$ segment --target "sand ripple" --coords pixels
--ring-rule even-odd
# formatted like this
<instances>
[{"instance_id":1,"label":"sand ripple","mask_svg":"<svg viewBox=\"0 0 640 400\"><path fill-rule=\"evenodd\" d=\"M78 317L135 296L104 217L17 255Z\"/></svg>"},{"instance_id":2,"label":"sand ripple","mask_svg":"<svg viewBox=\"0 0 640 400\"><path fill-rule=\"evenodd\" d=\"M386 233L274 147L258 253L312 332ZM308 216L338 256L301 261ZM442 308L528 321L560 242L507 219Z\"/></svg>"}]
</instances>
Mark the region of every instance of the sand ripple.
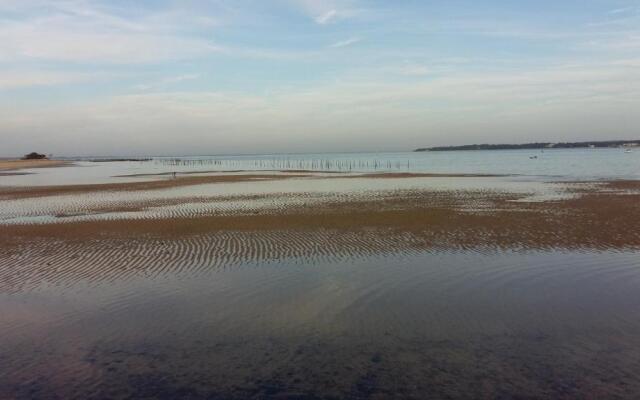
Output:
<instances>
[{"instance_id":1,"label":"sand ripple","mask_svg":"<svg viewBox=\"0 0 640 400\"><path fill-rule=\"evenodd\" d=\"M88 242L45 240L35 241L0 252L0 290L9 292L28 290L50 285L60 286L71 285L81 281L91 284L131 278L137 276L152 277L170 273L196 273L204 270L213 271L254 262L279 262L293 257L309 262L333 262L337 260L364 258L381 252L402 250L410 254L422 244L422 240L409 234L385 236L379 232L354 232L350 233L320 230L312 231L291 231L251 232L221 232L214 234L170 240L148 238L120 240L93 240Z\"/></svg>"}]
</instances>

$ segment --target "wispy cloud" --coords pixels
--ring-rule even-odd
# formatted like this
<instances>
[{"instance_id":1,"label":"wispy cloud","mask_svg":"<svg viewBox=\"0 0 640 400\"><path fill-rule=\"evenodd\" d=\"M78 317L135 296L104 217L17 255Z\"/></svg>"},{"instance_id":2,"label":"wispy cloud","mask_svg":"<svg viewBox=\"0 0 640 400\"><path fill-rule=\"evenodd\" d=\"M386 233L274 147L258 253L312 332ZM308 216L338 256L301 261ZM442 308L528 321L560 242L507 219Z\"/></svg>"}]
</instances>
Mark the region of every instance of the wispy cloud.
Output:
<instances>
[{"instance_id":1,"label":"wispy cloud","mask_svg":"<svg viewBox=\"0 0 640 400\"><path fill-rule=\"evenodd\" d=\"M362 41L362 38L356 37L352 37L345 40L339 41L332 44L327 47L334 48L340 48L349 46L358 43Z\"/></svg>"},{"instance_id":2,"label":"wispy cloud","mask_svg":"<svg viewBox=\"0 0 640 400\"><path fill-rule=\"evenodd\" d=\"M321 24L321 25L329 23L335 19L337 15L337 11L335 9L331 9L315 18L316 23Z\"/></svg>"},{"instance_id":3,"label":"wispy cloud","mask_svg":"<svg viewBox=\"0 0 640 400\"><path fill-rule=\"evenodd\" d=\"M583 44L585 46L604 50L617 51L627 51L640 49L640 32L637 34L625 34L596 39L591 40Z\"/></svg>"},{"instance_id":4,"label":"wispy cloud","mask_svg":"<svg viewBox=\"0 0 640 400\"><path fill-rule=\"evenodd\" d=\"M638 11L639 7L629 6L631 7L623 7L610 10L606 13L609 15L616 15L623 14L631 12Z\"/></svg>"},{"instance_id":5,"label":"wispy cloud","mask_svg":"<svg viewBox=\"0 0 640 400\"><path fill-rule=\"evenodd\" d=\"M348 19L356 16L362 13L362 9L357 7L357 2L354 0L290 0L290 3L313 19L316 24L322 25L326 25L338 22L340 20Z\"/></svg>"},{"instance_id":6,"label":"wispy cloud","mask_svg":"<svg viewBox=\"0 0 640 400\"><path fill-rule=\"evenodd\" d=\"M286 150L291 142L312 148L317 143L340 143L345 137L355 148L378 141L384 148L400 142L388 132L397 132L405 144L416 145L429 132L445 132L447 140L457 134L462 138L484 131L487 140L497 140L493 132L529 131L536 141L539 134L600 130L602 137L615 129L632 134L640 122L640 66L637 55L640 48L640 11L633 0L616 0L618 10L600 0L586 9L576 0L567 0L561 9L541 6L535 14L521 4L479 4L473 0L421 2L392 2L353 0L287 0L241 1L213 0L127 2L102 0L0 0L0 139L4 142L44 143L54 151L68 139L99 150L107 141L116 150L132 143L163 145L166 152L175 151L176 126L196 150L202 142L222 151L266 149ZM505 115L525 116L503 124Z\"/></svg>"},{"instance_id":7,"label":"wispy cloud","mask_svg":"<svg viewBox=\"0 0 640 400\"><path fill-rule=\"evenodd\" d=\"M140 84L134 86L134 89L139 90L146 91L156 89L163 89L169 86L187 81L195 80L201 77L199 74L181 74L183 75L172 76L163 78L155 82Z\"/></svg>"},{"instance_id":8,"label":"wispy cloud","mask_svg":"<svg viewBox=\"0 0 640 400\"><path fill-rule=\"evenodd\" d=\"M424 76L432 73L431 69L426 66L418 64L406 63L397 69L396 71L402 75L409 76Z\"/></svg>"},{"instance_id":9,"label":"wispy cloud","mask_svg":"<svg viewBox=\"0 0 640 400\"><path fill-rule=\"evenodd\" d=\"M637 110L640 88L640 69L630 73L625 66L603 64L520 71L508 74L500 73L461 74L417 83L391 83L378 81L325 83L262 95L219 91L158 93L120 96L74 105L54 105L36 112L28 112L6 107L0 110L0 121L18 135L25 132L36 132L45 120L48 128L71 136L80 132L86 143L98 143L107 151L130 142L130 132L135 131L140 147L128 146L136 152L162 151L163 142L175 137L175 127L179 126L184 134L181 143L187 143L181 150L197 152L205 146L221 151L241 151L248 142L265 151L290 150L300 143L328 148L337 141L351 149L370 146L374 141L387 147L401 143L410 148L419 144L414 140L426 140L426 131L445 132L440 140L451 140L451 132L468 137L484 132L507 137L515 132L565 138L568 132L590 135L605 129L621 115L627 115L628 129L615 125L624 136L640 119L637 113L624 114L624 109ZM41 137L42 143L53 152L65 151L57 137L50 140ZM296 137L282 132L300 132Z\"/></svg>"},{"instance_id":10,"label":"wispy cloud","mask_svg":"<svg viewBox=\"0 0 640 400\"><path fill-rule=\"evenodd\" d=\"M43 86L52 86L101 81L111 76L111 74L99 73L73 72L45 71L31 70L0 70L0 90L7 89L29 88Z\"/></svg>"},{"instance_id":11,"label":"wispy cloud","mask_svg":"<svg viewBox=\"0 0 640 400\"><path fill-rule=\"evenodd\" d=\"M36 12L26 17L12 21L5 21L0 27L0 60L18 61L22 59L131 64L157 62L198 57L219 51L220 47L212 41L174 31L167 23L159 23L153 20L153 16L125 19L94 6L87 2L56 2L49 7L52 11L46 13Z\"/></svg>"}]
</instances>

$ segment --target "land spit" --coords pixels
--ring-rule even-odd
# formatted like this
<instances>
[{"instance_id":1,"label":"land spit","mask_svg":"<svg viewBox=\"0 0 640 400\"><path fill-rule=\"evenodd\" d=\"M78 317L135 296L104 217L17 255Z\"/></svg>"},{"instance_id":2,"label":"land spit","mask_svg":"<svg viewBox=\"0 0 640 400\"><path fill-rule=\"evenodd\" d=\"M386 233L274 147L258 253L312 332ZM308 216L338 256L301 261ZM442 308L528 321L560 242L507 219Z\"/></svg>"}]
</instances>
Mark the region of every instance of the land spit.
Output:
<instances>
[{"instance_id":1,"label":"land spit","mask_svg":"<svg viewBox=\"0 0 640 400\"><path fill-rule=\"evenodd\" d=\"M23 169L40 168L46 168L63 166L72 164L71 162L62 160L57 160L42 159L38 160L0 160L0 171L14 171Z\"/></svg>"}]
</instances>

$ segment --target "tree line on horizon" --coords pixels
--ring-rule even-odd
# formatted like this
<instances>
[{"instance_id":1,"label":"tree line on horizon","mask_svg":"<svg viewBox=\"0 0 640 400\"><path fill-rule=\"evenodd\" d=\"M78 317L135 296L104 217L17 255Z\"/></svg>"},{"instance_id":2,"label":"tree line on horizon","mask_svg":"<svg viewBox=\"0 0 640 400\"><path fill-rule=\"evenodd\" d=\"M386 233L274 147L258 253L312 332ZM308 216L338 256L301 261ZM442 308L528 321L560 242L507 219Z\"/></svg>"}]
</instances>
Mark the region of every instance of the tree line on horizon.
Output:
<instances>
[{"instance_id":1,"label":"tree line on horizon","mask_svg":"<svg viewBox=\"0 0 640 400\"><path fill-rule=\"evenodd\" d=\"M611 141L597 141L575 142L563 142L559 143L545 142L540 142L520 144L478 144L455 146L442 146L426 148L420 148L415 150L416 152L429 151L448 151L471 150L506 150L529 149L557 149L580 148L611 148L629 146L640 146L640 140L615 140Z\"/></svg>"}]
</instances>

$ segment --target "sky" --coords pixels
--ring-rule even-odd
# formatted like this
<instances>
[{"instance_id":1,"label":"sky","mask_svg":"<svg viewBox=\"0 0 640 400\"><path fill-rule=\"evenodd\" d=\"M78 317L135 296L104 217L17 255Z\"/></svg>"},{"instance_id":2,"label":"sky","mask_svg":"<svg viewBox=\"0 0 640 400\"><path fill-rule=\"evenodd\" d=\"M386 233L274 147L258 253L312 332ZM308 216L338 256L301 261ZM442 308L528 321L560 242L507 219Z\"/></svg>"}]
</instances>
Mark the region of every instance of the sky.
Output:
<instances>
[{"instance_id":1,"label":"sky","mask_svg":"<svg viewBox=\"0 0 640 400\"><path fill-rule=\"evenodd\" d=\"M61 0L0 0L0 156L15 156L35 151L58 155L185 155L347 151L400 151L439 145L623 139L640 139L640 0L549 0L527 1L499 0L386 1L334 0Z\"/></svg>"}]
</instances>

